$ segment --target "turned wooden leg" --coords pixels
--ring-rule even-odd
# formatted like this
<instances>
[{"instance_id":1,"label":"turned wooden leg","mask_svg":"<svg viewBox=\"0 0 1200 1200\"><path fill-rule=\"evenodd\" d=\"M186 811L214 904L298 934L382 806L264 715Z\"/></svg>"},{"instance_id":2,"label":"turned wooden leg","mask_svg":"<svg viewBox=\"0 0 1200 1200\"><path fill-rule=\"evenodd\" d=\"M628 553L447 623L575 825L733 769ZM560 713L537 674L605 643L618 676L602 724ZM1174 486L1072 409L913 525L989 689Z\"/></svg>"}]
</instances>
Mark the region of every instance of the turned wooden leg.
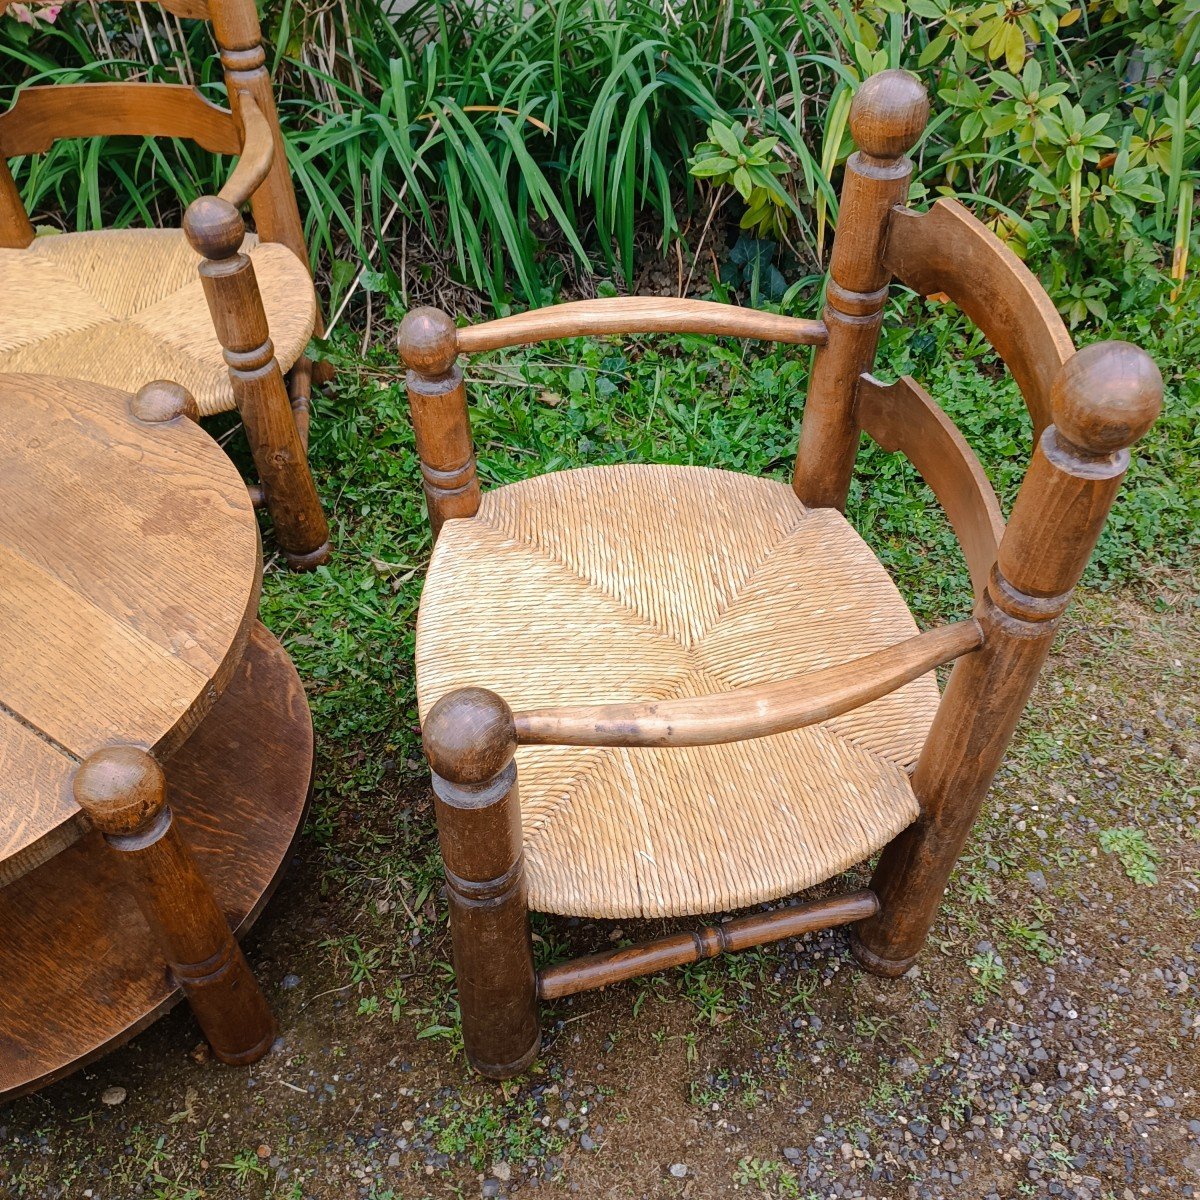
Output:
<instances>
[{"instance_id":1,"label":"turned wooden leg","mask_svg":"<svg viewBox=\"0 0 1200 1200\"><path fill-rule=\"evenodd\" d=\"M913 166L905 154L915 144L927 122L929 107L926 91L915 77L901 70L888 70L865 80L855 95L848 120L858 149L847 162L829 271L823 320L828 330L827 342L815 352L793 479L795 493L806 506L844 508L860 437L854 411L859 376L871 367L876 351L891 276L882 259L892 207L906 199Z\"/></svg>"},{"instance_id":2,"label":"turned wooden leg","mask_svg":"<svg viewBox=\"0 0 1200 1200\"><path fill-rule=\"evenodd\" d=\"M276 359L251 259L239 251L246 231L241 216L232 204L208 195L193 202L185 214L184 230L193 248L205 258L199 269L217 335L222 345L237 404L280 545L292 569L311 569L326 561L330 553L327 526L282 374Z\"/></svg>"},{"instance_id":3,"label":"turned wooden leg","mask_svg":"<svg viewBox=\"0 0 1200 1200\"><path fill-rule=\"evenodd\" d=\"M456 329L450 316L433 308L417 308L407 314L401 326L398 339L399 352L408 367L407 390L431 528L435 539L446 519L475 516L481 502L469 416L462 373L456 364L457 352Z\"/></svg>"},{"instance_id":4,"label":"turned wooden leg","mask_svg":"<svg viewBox=\"0 0 1200 1200\"><path fill-rule=\"evenodd\" d=\"M306 357L302 357L294 366L287 379L288 393L294 421L299 434L302 447L307 456L311 421L311 394L313 379L313 363Z\"/></svg>"},{"instance_id":5,"label":"turned wooden leg","mask_svg":"<svg viewBox=\"0 0 1200 1200\"><path fill-rule=\"evenodd\" d=\"M491 1079L505 1079L524 1071L537 1055L540 1043L537 990L527 905L516 767L513 759L516 743L512 712L500 697L483 689L465 687L447 695L431 709L423 726L423 742L432 770L438 831L448 885L453 953L466 1051L473 1068Z\"/></svg>"},{"instance_id":6,"label":"turned wooden leg","mask_svg":"<svg viewBox=\"0 0 1200 1200\"><path fill-rule=\"evenodd\" d=\"M180 985L215 1056L224 1063L243 1065L256 1061L269 1051L277 1032L274 1017L226 920L180 834L166 800L166 780L158 763L145 751L130 745L100 749L83 762L72 781L75 799L117 855L129 887L164 954L174 980Z\"/></svg>"},{"instance_id":7,"label":"turned wooden leg","mask_svg":"<svg viewBox=\"0 0 1200 1200\"><path fill-rule=\"evenodd\" d=\"M865 969L887 976L899 976L911 965L925 941L953 869L1050 648L1057 626L1091 553L1129 463L1128 447L1149 428L1161 408L1162 380L1149 356L1125 342L1095 344L1080 351L1062 367L1051 394L1054 422L1043 433L1015 505L986 590L975 614L986 634L983 648L957 661L912 780L922 816L885 848L870 885L882 904L879 913L855 926L853 950Z\"/></svg>"}]
</instances>

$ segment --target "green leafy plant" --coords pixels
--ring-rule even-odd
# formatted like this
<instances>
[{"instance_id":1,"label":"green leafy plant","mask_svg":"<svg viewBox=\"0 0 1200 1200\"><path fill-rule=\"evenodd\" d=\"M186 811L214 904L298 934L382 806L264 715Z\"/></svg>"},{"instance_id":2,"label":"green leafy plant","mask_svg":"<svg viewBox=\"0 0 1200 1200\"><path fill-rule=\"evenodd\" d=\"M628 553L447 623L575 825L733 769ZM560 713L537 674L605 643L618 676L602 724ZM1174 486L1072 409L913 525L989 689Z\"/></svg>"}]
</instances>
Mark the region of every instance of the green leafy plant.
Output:
<instances>
[{"instance_id":1,"label":"green leafy plant","mask_svg":"<svg viewBox=\"0 0 1200 1200\"><path fill-rule=\"evenodd\" d=\"M1135 882L1148 886L1157 883L1157 869L1161 856L1143 831L1136 827L1126 826L1117 828L1101 830L1099 834L1099 842L1102 849L1118 858L1126 875Z\"/></svg>"},{"instance_id":2,"label":"green leafy plant","mask_svg":"<svg viewBox=\"0 0 1200 1200\"><path fill-rule=\"evenodd\" d=\"M779 137L753 137L741 122L730 125L718 120L708 126L708 139L697 146L689 165L692 177L707 180L715 188L732 187L746 205L738 226L744 230L754 230L759 237L782 238L785 234L787 209L795 210L795 203L780 183L779 177L789 174L789 165L778 156Z\"/></svg>"}]
</instances>

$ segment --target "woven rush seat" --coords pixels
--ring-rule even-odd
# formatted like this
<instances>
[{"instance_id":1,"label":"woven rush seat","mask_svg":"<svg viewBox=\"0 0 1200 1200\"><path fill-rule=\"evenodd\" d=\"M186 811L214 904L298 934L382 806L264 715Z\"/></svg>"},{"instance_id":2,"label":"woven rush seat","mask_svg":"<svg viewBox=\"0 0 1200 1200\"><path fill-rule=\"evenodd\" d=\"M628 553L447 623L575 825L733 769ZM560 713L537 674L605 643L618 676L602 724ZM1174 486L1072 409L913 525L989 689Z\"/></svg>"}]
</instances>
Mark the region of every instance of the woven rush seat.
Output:
<instances>
[{"instance_id":1,"label":"woven rush seat","mask_svg":"<svg viewBox=\"0 0 1200 1200\"><path fill-rule=\"evenodd\" d=\"M195 396L203 416L235 408L233 389L198 273L199 258L179 229L126 229L39 236L26 249L0 249L0 371L69 376L133 392L156 378L179 382ZM306 267L287 247L248 235L243 247L254 266L277 359L286 372L303 353L316 321L316 296Z\"/></svg>"},{"instance_id":2,"label":"woven rush seat","mask_svg":"<svg viewBox=\"0 0 1200 1200\"><path fill-rule=\"evenodd\" d=\"M422 718L438 699L459 685L492 688L514 709L697 696L796 677L854 659L914 635L918 627L883 566L837 510L805 508L784 484L719 470L677 466L626 465L561 471L486 492L477 516L445 523L429 567L417 629L417 687ZM928 675L879 700L819 725L772 737L707 747L652 749L522 746L517 764L530 908L570 915L623 918L715 912L789 895L827 879L874 853L919 816L909 778L940 699L935 679Z\"/></svg>"}]
</instances>

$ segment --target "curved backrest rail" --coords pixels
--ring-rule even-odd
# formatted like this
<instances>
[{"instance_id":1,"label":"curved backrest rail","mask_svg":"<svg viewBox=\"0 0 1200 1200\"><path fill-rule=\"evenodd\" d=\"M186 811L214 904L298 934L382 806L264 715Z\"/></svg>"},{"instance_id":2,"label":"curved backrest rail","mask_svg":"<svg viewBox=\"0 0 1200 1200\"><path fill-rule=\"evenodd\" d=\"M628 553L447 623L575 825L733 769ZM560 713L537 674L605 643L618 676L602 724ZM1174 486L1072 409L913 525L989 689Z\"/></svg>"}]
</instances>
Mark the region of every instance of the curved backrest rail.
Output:
<instances>
[{"instance_id":1,"label":"curved backrest rail","mask_svg":"<svg viewBox=\"0 0 1200 1200\"><path fill-rule=\"evenodd\" d=\"M0 116L0 155L5 158L45 152L57 139L120 135L134 135L188 139L216 154L240 154L244 140L234 114L206 100L195 88L184 84L127 82L32 86L19 91L11 107Z\"/></svg>"},{"instance_id":2,"label":"curved backrest rail","mask_svg":"<svg viewBox=\"0 0 1200 1200\"><path fill-rule=\"evenodd\" d=\"M652 333L692 333L769 340L787 344L824 345L826 330L823 322L789 317L720 303L676 298L642 297L615 297L596 300L563 303L469 326L457 331L457 351L467 354L570 337Z\"/></svg>"},{"instance_id":3,"label":"curved backrest rail","mask_svg":"<svg viewBox=\"0 0 1200 1200\"><path fill-rule=\"evenodd\" d=\"M794 679L709 695L660 701L560 707L514 713L517 743L533 744L647 747L712 745L767 736L818 723L882 697L937 667L978 649L983 643L981 628L973 619L930 630L871 654Z\"/></svg>"},{"instance_id":4,"label":"curved backrest rail","mask_svg":"<svg viewBox=\"0 0 1200 1200\"><path fill-rule=\"evenodd\" d=\"M957 201L940 199L924 214L900 207L892 210L885 259L886 265L898 279L924 296L945 292L981 330L1004 361L1016 381L1030 413L1037 438L1051 421L1050 394L1053 380L1062 364L1074 353L1074 345L1060 316L1033 273L990 231Z\"/></svg>"},{"instance_id":5,"label":"curved backrest rail","mask_svg":"<svg viewBox=\"0 0 1200 1200\"><path fill-rule=\"evenodd\" d=\"M208 20L210 16L210 7L206 0L146 0L178 17L188 19ZM23 1L21 0L0 0L0 16L12 5ZM124 0L129 3L142 2L142 0ZM72 0L63 0L63 2L72 2Z\"/></svg>"},{"instance_id":6,"label":"curved backrest rail","mask_svg":"<svg viewBox=\"0 0 1200 1200\"><path fill-rule=\"evenodd\" d=\"M977 457L956 427L928 393L908 375L887 386L869 374L863 374L858 386L856 416L861 427L886 451L903 453L934 493L950 521L965 557L976 597L982 596L1006 526L997 497Z\"/></svg>"}]
</instances>

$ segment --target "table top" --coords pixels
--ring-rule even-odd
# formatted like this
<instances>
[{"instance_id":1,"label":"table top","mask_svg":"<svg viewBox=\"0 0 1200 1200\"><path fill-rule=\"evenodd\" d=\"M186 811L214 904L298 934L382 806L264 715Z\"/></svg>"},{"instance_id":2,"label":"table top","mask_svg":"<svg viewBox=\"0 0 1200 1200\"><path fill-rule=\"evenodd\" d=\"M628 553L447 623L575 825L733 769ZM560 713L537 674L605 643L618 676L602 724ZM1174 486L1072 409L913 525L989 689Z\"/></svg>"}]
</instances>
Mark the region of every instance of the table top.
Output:
<instances>
[{"instance_id":1,"label":"table top","mask_svg":"<svg viewBox=\"0 0 1200 1200\"><path fill-rule=\"evenodd\" d=\"M261 550L253 507L238 471L213 439L185 416L157 424L132 416L130 395L97 385L42 376L0 375L0 884L54 856L87 829L69 784L79 761L101 746L120 742L141 745L164 758L180 745L213 706L240 659L254 621L261 582Z\"/></svg>"}]
</instances>

